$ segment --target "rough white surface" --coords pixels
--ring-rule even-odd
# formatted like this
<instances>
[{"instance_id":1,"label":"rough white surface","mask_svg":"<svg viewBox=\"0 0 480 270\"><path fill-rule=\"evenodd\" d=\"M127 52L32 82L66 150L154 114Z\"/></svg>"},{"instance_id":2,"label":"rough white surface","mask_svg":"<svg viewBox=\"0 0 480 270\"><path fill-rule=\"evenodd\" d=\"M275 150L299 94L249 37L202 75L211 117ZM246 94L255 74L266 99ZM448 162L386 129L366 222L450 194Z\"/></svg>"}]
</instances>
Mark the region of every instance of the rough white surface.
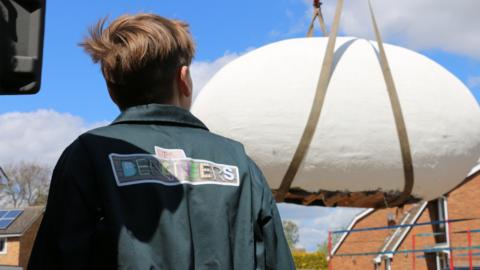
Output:
<instances>
[{"instance_id":1,"label":"rough white surface","mask_svg":"<svg viewBox=\"0 0 480 270\"><path fill-rule=\"evenodd\" d=\"M299 38L274 43L253 51L239 58L222 68L203 89L194 104L192 111L214 132L238 140L244 144L249 155L259 164L272 188L278 188L298 144L309 114L327 42L327 38ZM400 148L391 107L376 51L376 42L344 37L337 40L333 73L320 120L311 145L292 186L311 191L324 190L339 191L402 191L404 182ZM415 179L413 195L428 200L448 192L465 178L480 156L480 109L476 101L464 84L441 66L419 54L403 48L386 44L385 47L396 85L406 124L413 156Z\"/></svg>"}]
</instances>

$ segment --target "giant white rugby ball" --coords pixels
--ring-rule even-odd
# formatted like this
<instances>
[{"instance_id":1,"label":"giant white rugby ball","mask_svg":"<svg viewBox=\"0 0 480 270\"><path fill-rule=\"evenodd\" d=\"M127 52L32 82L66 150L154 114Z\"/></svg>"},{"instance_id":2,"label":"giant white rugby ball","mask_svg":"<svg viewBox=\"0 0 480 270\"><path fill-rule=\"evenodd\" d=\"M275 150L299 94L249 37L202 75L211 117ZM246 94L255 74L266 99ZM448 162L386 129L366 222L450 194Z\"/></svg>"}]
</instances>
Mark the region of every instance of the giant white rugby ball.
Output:
<instances>
[{"instance_id":1,"label":"giant white rugby ball","mask_svg":"<svg viewBox=\"0 0 480 270\"><path fill-rule=\"evenodd\" d=\"M311 107L328 38L300 38L277 42L249 52L223 67L207 84L196 99L192 111L199 118L214 132L238 140L244 144L247 152L258 164L264 173L272 189L278 188L302 135ZM352 192L373 191L401 193L404 186L403 168L399 143L392 110L380 66L375 42L362 39L343 37L337 39L333 72L326 96L322 114L308 152L291 186L314 192L323 190ZM385 48L390 64L404 116L412 152L415 180L412 194L415 198L430 200L448 192L462 181L480 157L480 110L479 105L467 87L458 79L444 68L426 57L408 49L386 44Z\"/></svg>"}]
</instances>

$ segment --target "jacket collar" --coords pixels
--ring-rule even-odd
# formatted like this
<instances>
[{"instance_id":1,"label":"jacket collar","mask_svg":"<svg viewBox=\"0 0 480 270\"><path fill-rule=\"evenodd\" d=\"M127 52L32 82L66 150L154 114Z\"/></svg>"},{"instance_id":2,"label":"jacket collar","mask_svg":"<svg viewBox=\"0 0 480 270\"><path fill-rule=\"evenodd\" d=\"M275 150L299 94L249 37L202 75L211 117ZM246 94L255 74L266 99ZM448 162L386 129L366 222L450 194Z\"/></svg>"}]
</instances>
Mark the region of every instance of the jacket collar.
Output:
<instances>
[{"instance_id":1,"label":"jacket collar","mask_svg":"<svg viewBox=\"0 0 480 270\"><path fill-rule=\"evenodd\" d=\"M123 123L128 123L137 122L135 123L157 122L175 124L185 126L189 126L209 130L201 121L188 111L179 107L173 105L159 104L147 104L145 105L140 105L131 107L123 111L112 123L112 125Z\"/></svg>"}]
</instances>

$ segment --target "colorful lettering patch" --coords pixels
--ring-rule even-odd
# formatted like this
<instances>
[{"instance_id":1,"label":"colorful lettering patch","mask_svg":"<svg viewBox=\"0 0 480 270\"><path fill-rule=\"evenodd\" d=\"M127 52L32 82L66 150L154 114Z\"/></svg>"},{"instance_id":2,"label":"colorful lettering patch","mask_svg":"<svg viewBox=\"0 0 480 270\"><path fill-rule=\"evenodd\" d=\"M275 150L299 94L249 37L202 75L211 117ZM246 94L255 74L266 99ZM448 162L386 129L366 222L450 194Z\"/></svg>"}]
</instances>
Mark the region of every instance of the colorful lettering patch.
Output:
<instances>
[{"instance_id":1,"label":"colorful lettering patch","mask_svg":"<svg viewBox=\"0 0 480 270\"><path fill-rule=\"evenodd\" d=\"M112 166L114 175L118 186L122 186L146 183L157 183L169 186L185 184L197 185L210 184L233 186L239 186L240 179L239 174L239 170L237 166L220 164L205 160L194 159L186 157L183 149L166 149L155 147L156 155L146 154L110 154L109 156Z\"/></svg>"}]
</instances>

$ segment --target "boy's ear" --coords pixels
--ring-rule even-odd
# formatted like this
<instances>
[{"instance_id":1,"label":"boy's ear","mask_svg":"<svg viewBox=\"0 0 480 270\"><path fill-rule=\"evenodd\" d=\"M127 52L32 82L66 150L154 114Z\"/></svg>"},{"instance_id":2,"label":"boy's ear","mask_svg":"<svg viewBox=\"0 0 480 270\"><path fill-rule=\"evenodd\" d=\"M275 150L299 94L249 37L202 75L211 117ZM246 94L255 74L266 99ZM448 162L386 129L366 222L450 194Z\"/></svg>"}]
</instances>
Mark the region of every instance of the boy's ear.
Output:
<instances>
[{"instance_id":1,"label":"boy's ear","mask_svg":"<svg viewBox=\"0 0 480 270\"><path fill-rule=\"evenodd\" d=\"M188 66L182 66L179 70L177 78L177 81L178 89L183 96L190 97L192 94L192 81L190 73L190 70Z\"/></svg>"}]
</instances>

